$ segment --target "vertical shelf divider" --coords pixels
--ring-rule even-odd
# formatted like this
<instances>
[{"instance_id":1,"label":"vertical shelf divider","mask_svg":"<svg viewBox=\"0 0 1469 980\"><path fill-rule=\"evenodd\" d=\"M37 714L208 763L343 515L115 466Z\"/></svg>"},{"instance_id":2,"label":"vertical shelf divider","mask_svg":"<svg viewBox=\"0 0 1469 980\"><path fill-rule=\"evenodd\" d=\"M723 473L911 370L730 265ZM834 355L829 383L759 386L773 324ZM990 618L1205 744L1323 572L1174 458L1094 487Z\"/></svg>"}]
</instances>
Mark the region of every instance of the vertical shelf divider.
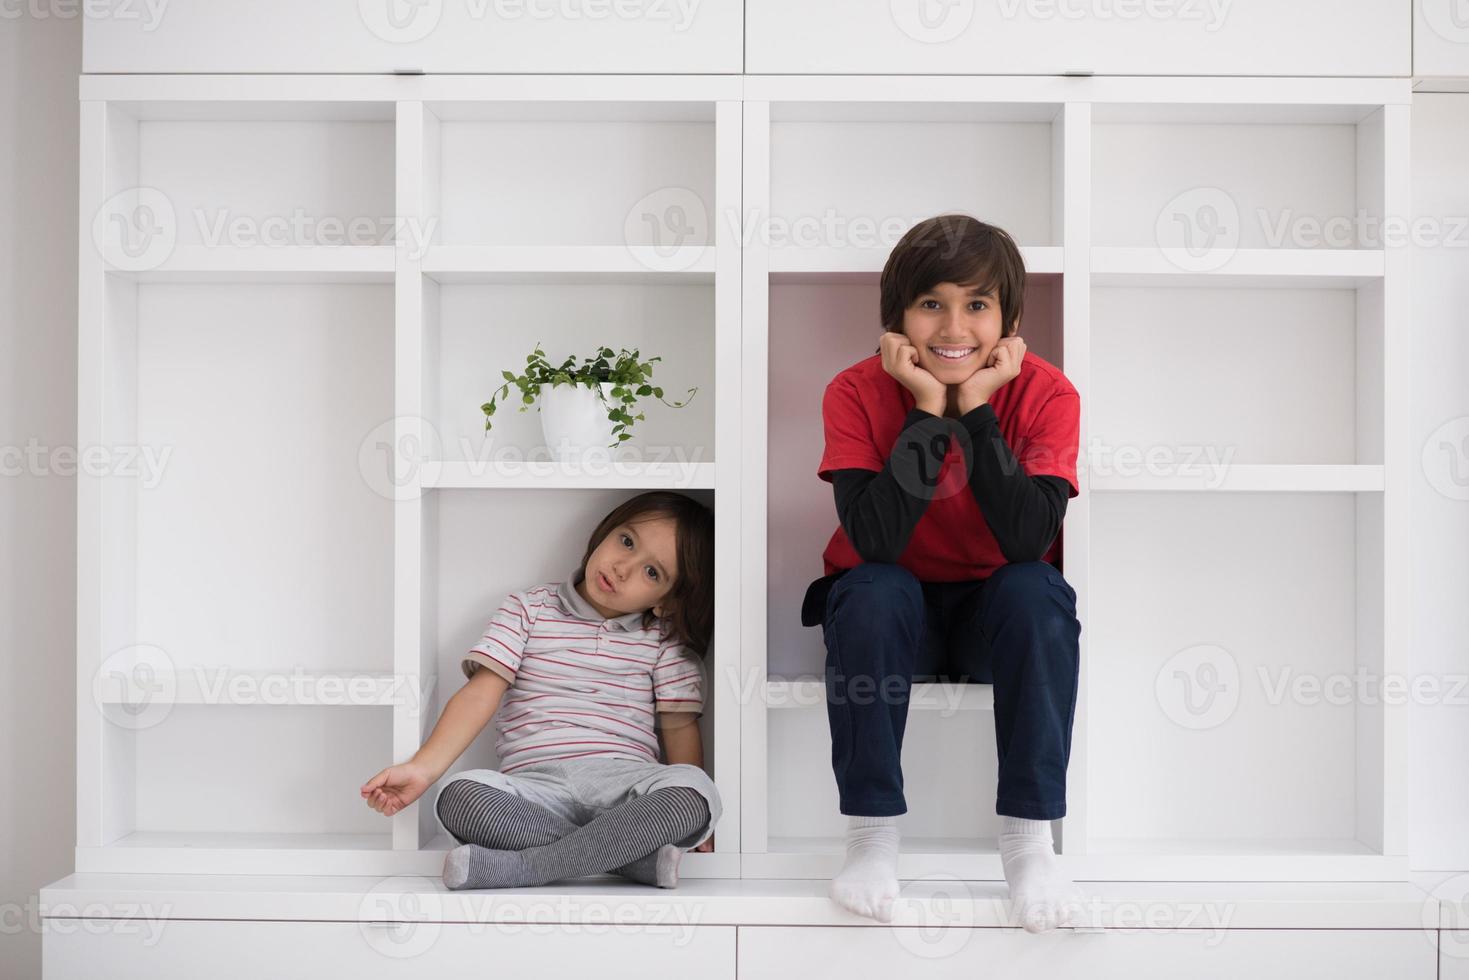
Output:
<instances>
[{"instance_id":1,"label":"vertical shelf divider","mask_svg":"<svg viewBox=\"0 0 1469 980\"><path fill-rule=\"evenodd\" d=\"M741 342L742 288L739 226L731 224L742 212L742 103L734 99L715 102L715 181L713 211L716 264L714 325L716 370L715 451L716 554L736 557L716 567L714 661L706 695L714 704L714 771L725 808L715 839L715 853L726 856L734 877L738 877L743 797L741 727L745 686L740 683L741 652L744 648L739 554L742 540L742 470L734 457L742 443L744 397Z\"/></svg>"},{"instance_id":2,"label":"vertical shelf divider","mask_svg":"<svg viewBox=\"0 0 1469 980\"><path fill-rule=\"evenodd\" d=\"M739 679L745 698L741 714L741 851L745 854L765 854L768 850L768 725L765 687L768 675L767 584L767 497L769 302L769 248L761 225L770 221L770 102L747 101L743 105L743 186L741 232L744 238L742 280L742 331L741 465L742 543L739 551L741 572L740 620L743 637Z\"/></svg>"},{"instance_id":3,"label":"vertical shelf divider","mask_svg":"<svg viewBox=\"0 0 1469 980\"><path fill-rule=\"evenodd\" d=\"M1068 101L1062 106L1060 124L1053 127L1053 161L1062 161L1058 169L1053 162L1053 174L1057 184L1053 217L1055 238L1063 246L1063 370L1080 395L1078 482L1079 495L1068 502L1064 524L1062 558L1065 577L1077 592L1077 613L1081 624L1079 681L1067 783L1068 805L1057 850L1061 853L1078 855L1088 853L1088 760L1090 755L1088 678L1090 663L1087 632L1090 572L1090 511L1089 468L1086 461L1090 386L1090 272L1092 168L1091 164L1092 108L1090 102Z\"/></svg>"},{"instance_id":4,"label":"vertical shelf divider","mask_svg":"<svg viewBox=\"0 0 1469 980\"><path fill-rule=\"evenodd\" d=\"M1416 459L1413 447L1410 394L1412 382L1411 340L1411 249L1406 241L1390 248L1384 236L1385 260L1382 294L1383 356L1382 383L1384 490L1382 496L1382 599L1383 677L1406 676L1412 665L1412 539L1411 500ZM1411 790L1411 735L1408 705L1384 699L1382 725L1382 854L1407 857L1409 844L1409 794ZM1412 212L1411 187L1411 93L1401 101L1382 105L1382 213L1384 220L1405 221Z\"/></svg>"},{"instance_id":5,"label":"vertical shelf divider","mask_svg":"<svg viewBox=\"0 0 1469 980\"><path fill-rule=\"evenodd\" d=\"M433 690L423 672L422 627L424 502L420 463L425 446L423 371L424 336L422 259L400 235L395 246L395 416L391 425L393 444L387 453L394 470L394 651L393 762L406 762L422 744L423 692ZM424 104L415 100L396 103L396 217L400 226L420 227L424 213ZM394 850L413 850L422 847L420 813L430 792L424 798L391 817ZM401 485L395 477L406 467L407 478Z\"/></svg>"}]
</instances>

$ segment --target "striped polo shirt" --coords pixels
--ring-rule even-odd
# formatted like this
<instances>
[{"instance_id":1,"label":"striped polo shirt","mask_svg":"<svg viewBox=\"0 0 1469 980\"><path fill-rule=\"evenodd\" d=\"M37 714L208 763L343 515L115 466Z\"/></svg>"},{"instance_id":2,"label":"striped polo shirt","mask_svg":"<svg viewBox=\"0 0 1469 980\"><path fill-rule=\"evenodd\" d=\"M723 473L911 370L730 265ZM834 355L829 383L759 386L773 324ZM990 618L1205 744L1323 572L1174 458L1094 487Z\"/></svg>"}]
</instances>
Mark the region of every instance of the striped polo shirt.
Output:
<instances>
[{"instance_id":1,"label":"striped polo shirt","mask_svg":"<svg viewBox=\"0 0 1469 980\"><path fill-rule=\"evenodd\" d=\"M483 667L498 673L510 684L495 715L500 772L509 772L532 763L592 756L661 762L654 723L656 711L703 711L703 660L670 637L666 626L656 619L645 629L641 611L605 620L574 588L585 572L579 567L570 579L511 593L493 615L481 639L461 660L467 678Z\"/></svg>"}]
</instances>

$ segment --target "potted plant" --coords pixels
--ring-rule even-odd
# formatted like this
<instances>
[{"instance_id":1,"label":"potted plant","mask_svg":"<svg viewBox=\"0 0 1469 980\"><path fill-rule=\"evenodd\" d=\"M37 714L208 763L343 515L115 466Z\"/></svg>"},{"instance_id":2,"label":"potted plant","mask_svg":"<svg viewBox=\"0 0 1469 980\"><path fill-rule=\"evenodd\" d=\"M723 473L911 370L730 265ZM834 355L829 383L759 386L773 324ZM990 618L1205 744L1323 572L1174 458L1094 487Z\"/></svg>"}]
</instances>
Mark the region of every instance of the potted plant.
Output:
<instances>
[{"instance_id":1,"label":"potted plant","mask_svg":"<svg viewBox=\"0 0 1469 980\"><path fill-rule=\"evenodd\" d=\"M656 356L642 360L638 349L623 349L619 354L604 346L578 367L571 355L559 366L550 365L538 341L521 374L501 371L505 382L481 408L486 417L485 430L490 431L498 401L512 384L520 390L522 413L539 399L543 435L554 456L573 453L595 446L613 448L631 437L630 430L636 421L645 420L643 413L631 414L639 398L652 395L671 407L682 408L689 402L664 402L662 388L651 384L653 363L662 359ZM689 388L690 399L698 388Z\"/></svg>"}]
</instances>

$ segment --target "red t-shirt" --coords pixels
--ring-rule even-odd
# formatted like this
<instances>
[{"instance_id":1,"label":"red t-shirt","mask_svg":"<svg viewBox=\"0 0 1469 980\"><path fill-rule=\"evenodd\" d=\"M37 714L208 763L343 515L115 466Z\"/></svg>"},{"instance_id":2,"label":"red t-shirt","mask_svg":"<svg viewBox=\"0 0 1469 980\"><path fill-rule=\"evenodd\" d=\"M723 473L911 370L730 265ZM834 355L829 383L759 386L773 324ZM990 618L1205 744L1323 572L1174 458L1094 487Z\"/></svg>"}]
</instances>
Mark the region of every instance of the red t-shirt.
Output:
<instances>
[{"instance_id":1,"label":"red t-shirt","mask_svg":"<svg viewBox=\"0 0 1469 980\"><path fill-rule=\"evenodd\" d=\"M1061 370L1027 350L1018 376L999 388L989 400L1006 443L1028 475L1055 475L1069 483L1068 499L1078 494L1079 395ZM881 471L916 400L910 391L883 369L881 354L875 354L840 372L826 387L822 406L825 446L817 477L831 483L831 470L854 468ZM1007 562L968 488L931 499L898 563L922 581L944 582L984 579ZM862 560L839 525L823 553L825 575L861 564ZM968 473L959 439L952 439L937 478L940 488ZM1055 561L1062 551L1059 533L1042 560Z\"/></svg>"}]
</instances>

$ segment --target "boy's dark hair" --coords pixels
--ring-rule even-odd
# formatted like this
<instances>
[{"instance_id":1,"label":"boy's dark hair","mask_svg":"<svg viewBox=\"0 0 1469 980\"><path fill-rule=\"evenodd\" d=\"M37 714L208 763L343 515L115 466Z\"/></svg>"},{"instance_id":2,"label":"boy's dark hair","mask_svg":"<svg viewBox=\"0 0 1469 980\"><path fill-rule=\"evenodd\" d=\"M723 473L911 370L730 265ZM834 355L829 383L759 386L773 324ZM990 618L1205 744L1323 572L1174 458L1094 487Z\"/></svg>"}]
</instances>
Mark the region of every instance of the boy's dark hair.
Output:
<instances>
[{"instance_id":1,"label":"boy's dark hair","mask_svg":"<svg viewBox=\"0 0 1469 980\"><path fill-rule=\"evenodd\" d=\"M923 220L909 229L891 251L880 278L880 314L884 330L902 333L904 312L920 297L942 281L996 291L1002 315L1002 338L1016 334L1023 307L1026 271L1019 249L1006 231L965 214L945 214Z\"/></svg>"},{"instance_id":2,"label":"boy's dark hair","mask_svg":"<svg viewBox=\"0 0 1469 980\"><path fill-rule=\"evenodd\" d=\"M613 529L622 524L637 524L654 518L670 518L675 522L677 571L673 586L662 602L672 639L701 657L706 655L712 638L714 581L714 515L710 508L688 496L670 491L649 491L630 498L607 514L592 532L578 574L584 569L593 552ZM644 613L643 628L650 628L655 620L652 609Z\"/></svg>"}]
</instances>

